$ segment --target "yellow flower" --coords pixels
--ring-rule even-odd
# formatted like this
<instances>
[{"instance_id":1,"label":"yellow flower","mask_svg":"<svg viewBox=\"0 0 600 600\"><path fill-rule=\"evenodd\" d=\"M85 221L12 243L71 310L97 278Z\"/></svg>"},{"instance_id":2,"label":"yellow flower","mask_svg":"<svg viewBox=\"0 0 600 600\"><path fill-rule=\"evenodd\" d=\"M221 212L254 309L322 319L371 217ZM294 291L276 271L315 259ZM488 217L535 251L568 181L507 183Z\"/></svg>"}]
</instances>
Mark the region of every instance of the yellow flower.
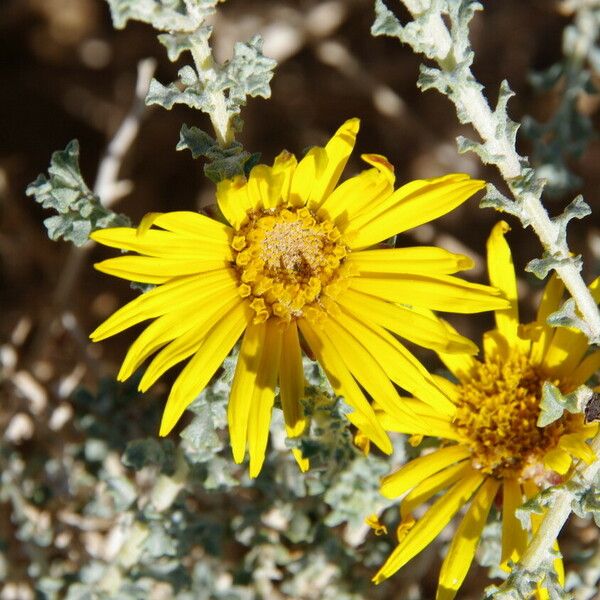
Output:
<instances>
[{"instance_id":1,"label":"yellow flower","mask_svg":"<svg viewBox=\"0 0 600 600\"><path fill-rule=\"evenodd\" d=\"M440 574L437 600L448 600L454 597L468 571L491 506L498 496L502 507L502 565L505 569L509 560L517 561L526 547L528 535L515 515L515 509L544 488L562 481L571 467L573 457L590 463L595 457L586 441L597 433L597 424L584 424L583 414L567 414L545 428L537 427L543 381L551 381L563 392L569 392L587 381L600 365L600 351L587 355L588 341L581 332L567 328L553 329L546 325L546 317L558 308L565 288L560 280L552 277L545 289L535 322L526 326L519 325L516 279L510 250L504 236L509 227L501 221L494 228L488 242L488 268L491 282L505 293L511 304L509 309L495 311L496 328L484 335L484 358L482 362L466 354L438 354L458 380L457 385L442 378L435 378L456 406L453 416L444 415L413 399L407 399L426 424L423 428L415 428L388 414L382 415L381 420L386 430L411 434L436 436L448 441L439 448L408 463L382 480L381 493L389 499L405 495L400 505L401 520L406 525L398 545L374 578L376 584L388 578L431 543L463 506L470 504L454 535ZM438 498L416 523L412 516L414 509L439 494ZM597 301L600 297L600 281L596 280L590 287ZM561 560L554 562L559 576L563 576ZM532 521L535 530L542 517L534 515Z\"/></svg>"},{"instance_id":2,"label":"yellow flower","mask_svg":"<svg viewBox=\"0 0 600 600\"><path fill-rule=\"evenodd\" d=\"M228 419L234 460L241 462L248 446L251 476L258 475L264 459L277 384L288 436L297 436L306 428L300 401L304 391L301 337L323 367L335 389L362 419L364 433L385 452L391 452L391 444L360 386L385 409L414 423L416 416L404 407L391 380L448 415L453 407L424 368L392 334L437 351L477 352L472 342L448 330L428 309L469 313L507 306L496 289L463 281L450 274L471 267L471 259L435 247L366 249L396 234L439 217L465 201L485 184L462 174L411 182L395 191L393 169L384 157L372 154L361 157L372 167L336 186L353 147L360 122L354 118L343 125L325 146L312 148L301 161L284 150L271 166L256 165L248 175L217 184L217 201L228 225L194 212L175 212L147 215L138 228L118 228L95 231L90 237L101 244L139 253L110 259L95 265L98 270L125 279L158 285L117 311L90 335L96 342L146 320L153 320L129 349L117 378L125 380L156 351L139 385L145 392L166 370L189 358L170 391L159 433L168 435L186 408L205 387L239 338L243 335L228 407ZM295 451L302 469L309 464Z\"/></svg>"}]
</instances>

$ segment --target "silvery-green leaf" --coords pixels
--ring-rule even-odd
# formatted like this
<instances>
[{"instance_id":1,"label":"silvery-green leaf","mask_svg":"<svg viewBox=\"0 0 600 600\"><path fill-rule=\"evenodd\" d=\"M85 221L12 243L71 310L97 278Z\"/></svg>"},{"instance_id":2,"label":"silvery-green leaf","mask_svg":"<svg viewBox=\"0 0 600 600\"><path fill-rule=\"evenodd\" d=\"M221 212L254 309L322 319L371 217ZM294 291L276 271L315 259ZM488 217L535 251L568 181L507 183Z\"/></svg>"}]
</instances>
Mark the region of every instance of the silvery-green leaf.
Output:
<instances>
[{"instance_id":1,"label":"silvery-green leaf","mask_svg":"<svg viewBox=\"0 0 600 600\"><path fill-rule=\"evenodd\" d=\"M204 171L208 178L216 183L222 180L232 178L238 175L248 175L252 167L258 162L260 155L246 152L240 143L234 142L225 148L221 147L214 138L204 131L196 127L189 127L184 124L181 129L179 142L177 146L177 150L189 149L194 159L202 156L207 159L207 163L204 167Z\"/></svg>"},{"instance_id":2,"label":"silvery-green leaf","mask_svg":"<svg viewBox=\"0 0 600 600\"><path fill-rule=\"evenodd\" d=\"M562 258L544 255L541 259L532 259L525 267L525 271L533 273L537 277L542 280L546 278L551 270L556 270L556 268L569 264L572 264L576 269L580 271L582 266L582 261L581 256L568 257Z\"/></svg>"},{"instance_id":3,"label":"silvery-green leaf","mask_svg":"<svg viewBox=\"0 0 600 600\"><path fill-rule=\"evenodd\" d=\"M86 184L81 174L79 164L79 146L77 140L72 140L63 151L58 151L53 153L48 171L49 177L41 175L27 187L26 194L33 197L42 207L51 209L59 214L48 218L44 222L48 232L48 236L53 240L63 239L81 247L88 239L90 232L100 228L129 225L129 219L103 207L99 199Z\"/></svg>"},{"instance_id":4,"label":"silvery-green leaf","mask_svg":"<svg viewBox=\"0 0 600 600\"><path fill-rule=\"evenodd\" d=\"M547 381L543 385L540 406L541 411L537 423L537 427L544 427L557 420L562 417L565 410L571 413L575 413L582 412L584 406L591 396L592 392L587 386L580 386L575 390L567 394L563 394L555 385Z\"/></svg>"},{"instance_id":5,"label":"silvery-green leaf","mask_svg":"<svg viewBox=\"0 0 600 600\"><path fill-rule=\"evenodd\" d=\"M491 183L487 183L485 195L480 202L479 206L482 208L493 208L496 210L517 216L521 214L520 208L515 201L510 199L503 194Z\"/></svg>"},{"instance_id":6,"label":"silvery-green leaf","mask_svg":"<svg viewBox=\"0 0 600 600\"><path fill-rule=\"evenodd\" d=\"M167 31L192 31L198 28L204 19L212 14L219 0L107 0L110 8L114 26L119 29L124 28L129 20L135 20L148 23L157 29Z\"/></svg>"},{"instance_id":7,"label":"silvery-green leaf","mask_svg":"<svg viewBox=\"0 0 600 600\"><path fill-rule=\"evenodd\" d=\"M231 113L238 113L241 107L245 104L247 96L269 98L271 93L269 82L273 76L273 71L277 63L273 59L266 57L262 54L262 38L256 34L249 42L236 42L232 59L222 69L220 81L220 88L228 92L226 96L228 108Z\"/></svg>"},{"instance_id":8,"label":"silvery-green leaf","mask_svg":"<svg viewBox=\"0 0 600 600\"><path fill-rule=\"evenodd\" d=\"M207 43L212 33L212 27L208 26L204 26L191 33L179 33L175 32L162 34L158 36L159 41L166 47L169 59L174 62L178 59L182 52L191 50L195 47Z\"/></svg>"},{"instance_id":9,"label":"silvery-green leaf","mask_svg":"<svg viewBox=\"0 0 600 600\"><path fill-rule=\"evenodd\" d=\"M380 36L385 35L401 39L402 31L402 27L399 21L391 11L387 7L382 0L375 0L375 20L371 28L371 34L375 36Z\"/></svg>"}]
</instances>

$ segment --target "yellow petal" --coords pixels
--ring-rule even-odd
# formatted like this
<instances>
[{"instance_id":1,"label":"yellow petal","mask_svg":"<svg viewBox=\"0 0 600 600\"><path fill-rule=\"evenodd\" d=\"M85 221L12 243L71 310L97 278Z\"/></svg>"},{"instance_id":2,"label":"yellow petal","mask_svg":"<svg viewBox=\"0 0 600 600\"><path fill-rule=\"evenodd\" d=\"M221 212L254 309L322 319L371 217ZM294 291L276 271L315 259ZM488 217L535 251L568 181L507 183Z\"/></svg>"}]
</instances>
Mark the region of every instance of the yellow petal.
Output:
<instances>
[{"instance_id":1,"label":"yellow petal","mask_svg":"<svg viewBox=\"0 0 600 600\"><path fill-rule=\"evenodd\" d=\"M384 477L381 482L380 492L384 497L392 499L398 497L432 475L448 467L469 457L471 453L468 447L458 444L438 449L431 453L414 459L396 471Z\"/></svg>"},{"instance_id":2,"label":"yellow petal","mask_svg":"<svg viewBox=\"0 0 600 600\"><path fill-rule=\"evenodd\" d=\"M152 225L155 225L171 232L178 234L211 239L217 242L228 243L231 235L231 228L226 225L199 213L190 211L174 211L166 213L150 213L143 218L138 230L142 233Z\"/></svg>"},{"instance_id":3,"label":"yellow petal","mask_svg":"<svg viewBox=\"0 0 600 600\"><path fill-rule=\"evenodd\" d=\"M309 198L317 180L322 176L326 169L327 165L327 155L323 147L312 147L299 162L291 178L289 195L288 200L290 205L296 207L305 206Z\"/></svg>"},{"instance_id":4,"label":"yellow petal","mask_svg":"<svg viewBox=\"0 0 600 600\"><path fill-rule=\"evenodd\" d=\"M470 354L477 353L478 349L471 341L455 332L450 331L442 322L431 313L425 314L400 305L393 304L365 294L349 289L336 298L338 302L363 321L369 320L418 345L440 352L462 352Z\"/></svg>"},{"instance_id":5,"label":"yellow petal","mask_svg":"<svg viewBox=\"0 0 600 600\"><path fill-rule=\"evenodd\" d=\"M589 346L589 342L585 334L581 331L564 327L558 327L555 331L554 335L547 347L545 356L543 357L542 364L549 374L557 378L566 378L570 376L582 360Z\"/></svg>"},{"instance_id":6,"label":"yellow petal","mask_svg":"<svg viewBox=\"0 0 600 600\"><path fill-rule=\"evenodd\" d=\"M581 331L565 327L558 327L555 331L554 335L546 348L546 352L543 358L542 363L551 374L560 378L569 378L582 360L588 348L588 342L587 338ZM589 288L593 298L596 302L600 302L600 277L590 284Z\"/></svg>"},{"instance_id":7,"label":"yellow petal","mask_svg":"<svg viewBox=\"0 0 600 600\"><path fill-rule=\"evenodd\" d=\"M413 181L401 187L385 201L378 204L372 211L364 213L350 223L345 233L352 236L350 243L351 248L356 249L370 246L395 235L433 220L449 212L464 202L477 191L486 186L483 181L473 180L466 174L451 174L439 178Z\"/></svg>"},{"instance_id":8,"label":"yellow petal","mask_svg":"<svg viewBox=\"0 0 600 600\"><path fill-rule=\"evenodd\" d=\"M441 568L436 600L452 600L461 586L473 560L480 536L487 519L492 504L501 482L492 478L487 478L475 495L468 510L457 529L454 535L449 549Z\"/></svg>"},{"instance_id":9,"label":"yellow petal","mask_svg":"<svg viewBox=\"0 0 600 600\"><path fill-rule=\"evenodd\" d=\"M204 343L205 338L211 334L212 330L220 320L228 318L244 302L236 294L223 303L213 303L213 308L195 319L194 327L179 336L167 346L162 349L152 360L139 383L138 389L143 392L150 388L159 377L170 368L186 359L199 350Z\"/></svg>"},{"instance_id":10,"label":"yellow petal","mask_svg":"<svg viewBox=\"0 0 600 600\"><path fill-rule=\"evenodd\" d=\"M140 235L135 228L122 227L99 230L91 234L92 239L106 246L137 252L144 255L156 257L168 258L205 260L207 258L218 258L232 260L232 253L228 239L218 241L211 238L188 235L184 236L167 231L155 229L151 229Z\"/></svg>"},{"instance_id":11,"label":"yellow petal","mask_svg":"<svg viewBox=\"0 0 600 600\"><path fill-rule=\"evenodd\" d=\"M573 433L561 436L558 446L574 457L581 459L587 464L591 464L596 458L596 457L591 447L585 441L581 433Z\"/></svg>"},{"instance_id":12,"label":"yellow petal","mask_svg":"<svg viewBox=\"0 0 600 600\"><path fill-rule=\"evenodd\" d=\"M157 317L182 307L186 307L195 302L236 287L236 281L234 273L231 269L224 269L200 276L196 275L175 280L162 285L139 296L119 309L90 334L90 338L94 341L99 341L116 334L145 320Z\"/></svg>"},{"instance_id":13,"label":"yellow petal","mask_svg":"<svg viewBox=\"0 0 600 600\"><path fill-rule=\"evenodd\" d=\"M360 124L359 119L354 118L346 121L337 131L324 148L327 159L325 168L318 175L314 183L311 188L310 195L307 199L307 205L312 210L317 210L321 204L334 189L348 160L353 149Z\"/></svg>"},{"instance_id":14,"label":"yellow petal","mask_svg":"<svg viewBox=\"0 0 600 600\"><path fill-rule=\"evenodd\" d=\"M162 418L160 430L160 435L165 436L171 431L188 405L192 402L208 383L216 370L220 366L235 344L252 317L252 311L245 303L241 303L223 319L216 324L206 337L205 342L188 363L176 380L171 390Z\"/></svg>"},{"instance_id":15,"label":"yellow petal","mask_svg":"<svg viewBox=\"0 0 600 600\"><path fill-rule=\"evenodd\" d=\"M438 355L450 372L460 381L464 381L468 379L479 361L469 353L456 353L438 352ZM448 322L441 320L445 327L451 332L456 333L456 330Z\"/></svg>"},{"instance_id":16,"label":"yellow petal","mask_svg":"<svg viewBox=\"0 0 600 600\"><path fill-rule=\"evenodd\" d=\"M385 412L377 413L382 425L386 431L392 431L402 433L409 435L417 435L422 436L437 437L448 440L459 441L462 439L453 427L451 423L442 414L437 417L426 417L418 412L417 413L422 419L423 425L416 426L406 422L401 415L394 417ZM408 399L403 399L403 403L406 403ZM419 401L414 404L424 404ZM415 410L419 408L414 406Z\"/></svg>"},{"instance_id":17,"label":"yellow petal","mask_svg":"<svg viewBox=\"0 0 600 600\"><path fill-rule=\"evenodd\" d=\"M403 521L407 520L416 508L425 503L442 490L446 489L461 479L467 476L473 469L470 460L464 460L446 468L422 481L405 496L400 505L400 516Z\"/></svg>"},{"instance_id":18,"label":"yellow petal","mask_svg":"<svg viewBox=\"0 0 600 600\"><path fill-rule=\"evenodd\" d=\"M239 464L243 461L246 447L248 426L251 410L252 399L261 360L261 350L264 346L266 330L265 323L248 325L242 340L229 399L227 413L231 447L235 462Z\"/></svg>"},{"instance_id":19,"label":"yellow petal","mask_svg":"<svg viewBox=\"0 0 600 600\"><path fill-rule=\"evenodd\" d=\"M554 569L557 574L557 579L560 586L564 588L565 582L565 575L564 564L561 555L553 561L553 565ZM560 555L560 549L557 540L553 545L553 549Z\"/></svg>"},{"instance_id":20,"label":"yellow petal","mask_svg":"<svg viewBox=\"0 0 600 600\"><path fill-rule=\"evenodd\" d=\"M349 405L364 416L365 422L361 428L364 434L384 452L388 454L392 453L392 446L389 439L378 420L372 408L350 373L340 358L338 349L318 327L314 326L305 318L298 319L298 324L304 338L326 373L330 382L336 393L342 396ZM348 415L349 420L352 420L352 416Z\"/></svg>"},{"instance_id":21,"label":"yellow petal","mask_svg":"<svg viewBox=\"0 0 600 600\"><path fill-rule=\"evenodd\" d=\"M551 450L544 455L543 463L546 467L555 471L561 475L565 475L571 467L572 459L569 453L557 447Z\"/></svg>"},{"instance_id":22,"label":"yellow petal","mask_svg":"<svg viewBox=\"0 0 600 600\"><path fill-rule=\"evenodd\" d=\"M424 402L409 398L402 397L401 400L406 408L418 415L420 422L419 424L408 423L400 414L392 415L377 408L375 412L380 423L386 431L392 431L402 433L409 435L428 436L438 437L444 439L458 441L462 439L452 425L452 417L444 414ZM360 429L362 429L360 420L356 418L353 422Z\"/></svg>"},{"instance_id":23,"label":"yellow petal","mask_svg":"<svg viewBox=\"0 0 600 600\"><path fill-rule=\"evenodd\" d=\"M583 359L583 360L575 370L570 378L575 386L585 384L600 368L600 350L591 353Z\"/></svg>"},{"instance_id":24,"label":"yellow petal","mask_svg":"<svg viewBox=\"0 0 600 600\"><path fill-rule=\"evenodd\" d=\"M383 370L390 379L407 390L421 400L433 406L446 414L454 414L455 407L436 386L428 372L423 366L403 345L384 329L367 321L356 318L348 311L344 309L334 317L360 344ZM408 417L405 410L391 404L385 404L387 396L378 395L373 397L389 414L396 415L399 410L404 419ZM341 355L344 360L355 350L354 359L360 350L353 344L343 348ZM418 427L414 418L408 420ZM334 335L331 340L337 340ZM348 344L352 343L347 339Z\"/></svg>"},{"instance_id":25,"label":"yellow petal","mask_svg":"<svg viewBox=\"0 0 600 600\"><path fill-rule=\"evenodd\" d=\"M258 208L269 209L277 207L282 202L282 190L285 180L285 174L276 172L270 167L266 165L256 165L250 172L248 183L248 194L250 198L255 199Z\"/></svg>"},{"instance_id":26,"label":"yellow petal","mask_svg":"<svg viewBox=\"0 0 600 600\"><path fill-rule=\"evenodd\" d=\"M506 222L500 221L494 227L487 241L487 259L490 284L501 290L510 304L509 308L495 311L495 318L497 327L502 336L506 339L510 348L519 348L522 341L517 334L519 320L517 282L512 256L509 246L504 236L511 229Z\"/></svg>"},{"instance_id":27,"label":"yellow petal","mask_svg":"<svg viewBox=\"0 0 600 600\"><path fill-rule=\"evenodd\" d=\"M536 340L532 344L530 356L532 363L537 365L541 364L546 353L546 351L554 335L555 330L545 323L550 314L558 309L564 292L564 284L555 273L553 273L544 290L537 312L536 322L541 325L541 330Z\"/></svg>"},{"instance_id":28,"label":"yellow petal","mask_svg":"<svg viewBox=\"0 0 600 600\"><path fill-rule=\"evenodd\" d=\"M279 370L282 341L282 331L275 320L271 319L262 325L266 328L264 343L260 350L260 362L251 402L247 436L250 461L249 468L249 474L251 478L257 477L263 465L269 436L269 428Z\"/></svg>"},{"instance_id":29,"label":"yellow petal","mask_svg":"<svg viewBox=\"0 0 600 600\"><path fill-rule=\"evenodd\" d=\"M301 401L304 396L305 388L305 383L301 352L296 322L292 321L284 330L281 356L280 373L280 394L287 434L290 437L295 437L301 434L307 425L304 416Z\"/></svg>"},{"instance_id":30,"label":"yellow petal","mask_svg":"<svg viewBox=\"0 0 600 600\"><path fill-rule=\"evenodd\" d=\"M344 231L358 214L388 197L393 192L393 171L391 180L389 167L385 170L378 165L378 168L368 169L342 183L334 189L321 205L317 213L319 217L334 221L337 227Z\"/></svg>"},{"instance_id":31,"label":"yellow petal","mask_svg":"<svg viewBox=\"0 0 600 600\"><path fill-rule=\"evenodd\" d=\"M202 329L198 329L203 324L204 332L219 318L224 314L224 310L235 305L239 299L238 291L234 288L212 296L208 299L200 297L192 304L180 305L174 310L151 323L136 340L129 349L117 377L118 381L124 381L142 364L144 360L158 349L171 341L187 335L193 330L192 338L202 339Z\"/></svg>"},{"instance_id":32,"label":"yellow petal","mask_svg":"<svg viewBox=\"0 0 600 600\"><path fill-rule=\"evenodd\" d=\"M445 377L440 375L433 374L432 377L436 384L452 402L456 404L458 402L460 394L459 386L451 381Z\"/></svg>"},{"instance_id":33,"label":"yellow petal","mask_svg":"<svg viewBox=\"0 0 600 600\"><path fill-rule=\"evenodd\" d=\"M330 339L336 341L343 349L340 356L348 369L360 384L378 404L385 411L405 421L410 425L418 427L420 422L417 416L406 408L406 404L402 402L396 390L379 363L375 357L379 354L373 351L373 347L369 348L362 344L351 332L356 322L340 314L339 318L330 317L324 325L324 330ZM371 340L365 340L361 335L360 339L367 344ZM355 329L355 334L360 335Z\"/></svg>"},{"instance_id":34,"label":"yellow petal","mask_svg":"<svg viewBox=\"0 0 600 600\"><path fill-rule=\"evenodd\" d=\"M273 174L277 174L282 176L281 191L280 191L282 199L287 200L289 197L291 181L297 166L297 160L295 156L284 149L276 158L273 164Z\"/></svg>"},{"instance_id":35,"label":"yellow petal","mask_svg":"<svg viewBox=\"0 0 600 600\"><path fill-rule=\"evenodd\" d=\"M508 561L517 562L522 555L527 545L527 531L523 529L520 521L516 516L516 510L524 503L523 494L520 483L515 479L505 478L503 486L502 529L502 545L501 560L502 568L507 568Z\"/></svg>"},{"instance_id":36,"label":"yellow petal","mask_svg":"<svg viewBox=\"0 0 600 600\"><path fill-rule=\"evenodd\" d=\"M142 256L132 256L127 255L109 259L93 265L97 270L121 278L140 283L162 284L178 277L210 272L216 270L223 270L229 268L229 261L224 257L215 257L199 259L170 259Z\"/></svg>"},{"instance_id":37,"label":"yellow petal","mask_svg":"<svg viewBox=\"0 0 600 600\"><path fill-rule=\"evenodd\" d=\"M452 276L436 275L402 275L398 274L393 276L363 276L351 278L349 288L393 302L442 311L460 313L472 313L505 308L508 304L498 291L491 287L468 282Z\"/></svg>"},{"instance_id":38,"label":"yellow petal","mask_svg":"<svg viewBox=\"0 0 600 600\"><path fill-rule=\"evenodd\" d=\"M193 320L188 318L187 311L174 311L158 318L149 324L130 347L117 376L117 381L124 381L129 378L138 367L153 353L168 343L189 331L195 324Z\"/></svg>"},{"instance_id":39,"label":"yellow petal","mask_svg":"<svg viewBox=\"0 0 600 600\"><path fill-rule=\"evenodd\" d=\"M379 583L393 574L434 540L454 516L478 489L485 477L478 472L472 472L471 474L456 483L450 490L434 503L431 507L408 533L402 541L396 548L373 579L374 583Z\"/></svg>"},{"instance_id":40,"label":"yellow petal","mask_svg":"<svg viewBox=\"0 0 600 600\"><path fill-rule=\"evenodd\" d=\"M502 333L498 329L484 332L483 339L483 343L484 355L487 360L492 360L497 361L500 357L500 360L507 360L513 351L513 347L509 346L508 342Z\"/></svg>"},{"instance_id":41,"label":"yellow petal","mask_svg":"<svg viewBox=\"0 0 600 600\"><path fill-rule=\"evenodd\" d=\"M441 248L424 246L420 247L413 247L366 250L351 253L347 260L360 274L420 274L425 273L433 275L445 275L472 268L474 264L473 260L467 256L453 253Z\"/></svg>"},{"instance_id":42,"label":"yellow petal","mask_svg":"<svg viewBox=\"0 0 600 600\"><path fill-rule=\"evenodd\" d=\"M245 177L240 175L233 178L220 181L217 185L216 194L217 202L221 211L227 220L235 229L239 229L242 224L246 221L250 212L256 208L250 198L248 192L248 183Z\"/></svg>"}]
</instances>

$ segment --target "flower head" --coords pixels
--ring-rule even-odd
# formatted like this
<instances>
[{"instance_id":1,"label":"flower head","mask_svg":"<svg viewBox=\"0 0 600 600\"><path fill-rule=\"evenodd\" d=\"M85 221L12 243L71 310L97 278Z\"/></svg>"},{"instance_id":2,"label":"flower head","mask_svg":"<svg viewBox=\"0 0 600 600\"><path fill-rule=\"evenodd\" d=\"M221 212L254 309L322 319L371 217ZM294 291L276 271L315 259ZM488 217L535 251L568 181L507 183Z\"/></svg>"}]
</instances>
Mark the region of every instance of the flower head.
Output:
<instances>
[{"instance_id":1,"label":"flower head","mask_svg":"<svg viewBox=\"0 0 600 600\"><path fill-rule=\"evenodd\" d=\"M265 456L270 418L278 385L288 436L299 436L306 426L301 404L304 388L301 337L325 370L334 388L355 410L350 419L360 415L364 433L385 452L391 452L391 444L363 391L392 413L414 423L418 418L410 408L406 410L391 380L448 415L454 407L420 363L407 351L394 334L426 347L445 352L476 352L472 342L448 330L430 309L468 313L505 307L507 303L496 289L466 282L451 275L472 265L469 258L434 247L367 249L387 238L447 213L485 185L463 173L409 183L394 191L394 170L384 157L372 154L362 157L371 167L338 186L338 181L355 143L359 122L354 118L343 124L325 147L313 147L299 163L291 153L283 151L271 166L255 165L248 178L240 177L217 184L217 202L228 225L191 211L147 215L139 227L98 230L90 236L101 244L139 253L105 260L95 266L102 272L134 281L156 284L156 288L125 305L91 334L95 342L146 320L153 320L130 347L118 377L123 381L156 352L139 385L144 392L168 369L189 358L171 389L161 424L160 435L167 435L185 410L207 384L239 338L243 337L227 410L234 459L240 463L249 448L251 477L259 473ZM308 463L296 452L301 468Z\"/></svg>"},{"instance_id":2,"label":"flower head","mask_svg":"<svg viewBox=\"0 0 600 600\"><path fill-rule=\"evenodd\" d=\"M407 493L399 506L402 518L398 545L373 580L379 582L389 577L431 543L463 506L469 506L454 536L441 570L437 600L448 600L455 596L473 560L480 535L496 497L502 498L502 565L518 560L526 547L528 535L515 515L516 508L545 488L562 480L571 468L573 457L590 463L596 457L586 441L597 433L597 424L585 424L583 415L568 413L546 427L537 427L543 383L549 380L565 394L585 383L600 365L600 350L585 356L588 344L584 333L568 328L551 329L546 323L547 316L558 308L564 289L559 279L552 278L544 291L535 322L525 326L519 324L516 281L510 250L503 236L509 227L502 221L494 227L488 242L488 267L491 282L503 291L511 303L510 308L495 311L496 328L484 335L484 359L480 361L466 354L438 353L458 381L457 385L439 377L438 382L455 404L454 414L447 417L421 403L408 400L427 425L416 430L388 414L381 416L386 429L412 434L437 436L447 441L441 447L408 463L382 480L381 493L391 499ZM439 494L438 498L417 522L412 515L412 510ZM590 286L596 300L600 299L600 280ZM562 578L562 563L557 559L555 567ZM531 519L535 530L541 518L536 515Z\"/></svg>"}]
</instances>

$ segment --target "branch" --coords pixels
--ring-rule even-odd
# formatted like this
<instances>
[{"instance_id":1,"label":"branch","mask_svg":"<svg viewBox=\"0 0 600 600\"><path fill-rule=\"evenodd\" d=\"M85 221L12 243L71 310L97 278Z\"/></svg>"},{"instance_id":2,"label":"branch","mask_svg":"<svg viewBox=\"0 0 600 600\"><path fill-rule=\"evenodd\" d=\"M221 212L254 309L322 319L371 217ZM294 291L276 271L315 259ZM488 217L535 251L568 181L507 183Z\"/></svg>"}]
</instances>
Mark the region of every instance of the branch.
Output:
<instances>
[{"instance_id":1,"label":"branch","mask_svg":"<svg viewBox=\"0 0 600 600\"><path fill-rule=\"evenodd\" d=\"M105 207L109 207L117 200L131 191L131 181L118 181L118 175L124 158L138 134L142 118L146 109L145 98L156 67L156 60L148 58L139 62L137 68L137 78L134 99L131 108L112 139L108 145L99 165L96 180L94 186L94 193L99 196L102 203Z\"/></svg>"},{"instance_id":2,"label":"branch","mask_svg":"<svg viewBox=\"0 0 600 600\"><path fill-rule=\"evenodd\" d=\"M552 496L552 503L545 515L538 529L519 562L513 569L513 573L533 573L539 570L552 554L553 547L564 525L571 513L574 499L573 490L563 488L555 492ZM600 460L588 465L580 460L569 480L578 482L579 488L593 488L600 471ZM590 444L596 456L600 456L600 434L599 432ZM501 594L512 586L513 580L512 574L500 587L496 592Z\"/></svg>"}]
</instances>

